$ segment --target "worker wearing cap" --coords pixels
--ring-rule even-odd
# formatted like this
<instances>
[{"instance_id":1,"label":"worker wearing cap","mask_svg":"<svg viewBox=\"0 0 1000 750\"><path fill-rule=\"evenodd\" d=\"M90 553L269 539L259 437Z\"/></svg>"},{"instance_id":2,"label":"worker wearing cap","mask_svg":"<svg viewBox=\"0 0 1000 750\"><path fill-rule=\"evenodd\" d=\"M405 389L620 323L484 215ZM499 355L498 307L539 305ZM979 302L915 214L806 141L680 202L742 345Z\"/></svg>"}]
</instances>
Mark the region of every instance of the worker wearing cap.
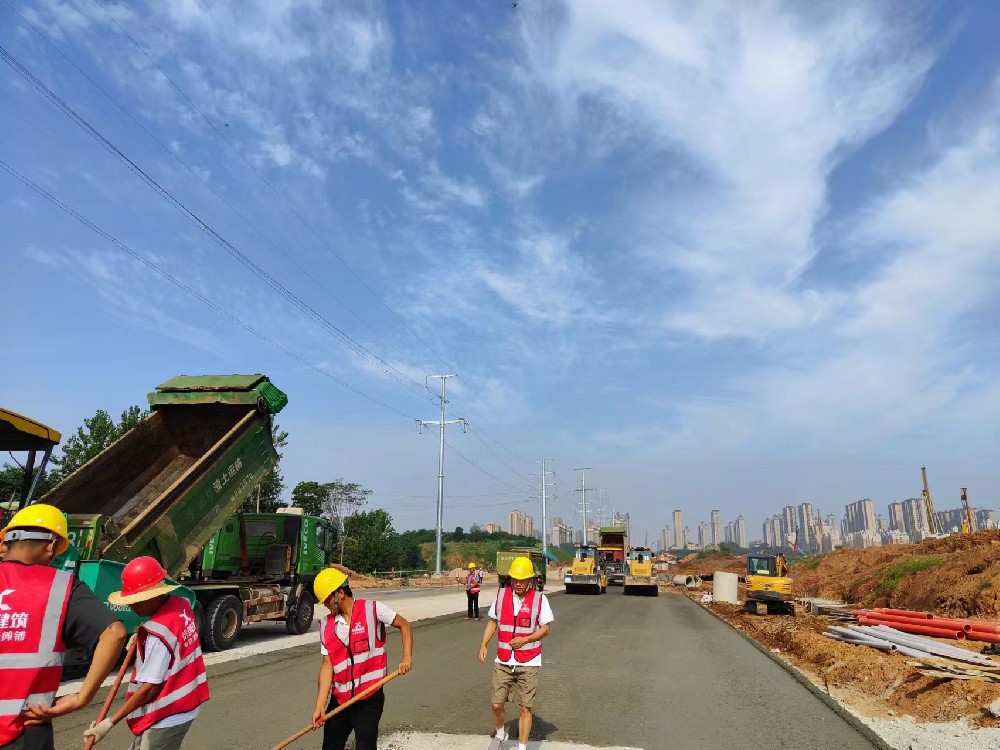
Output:
<instances>
[{"instance_id":1,"label":"worker wearing cap","mask_svg":"<svg viewBox=\"0 0 1000 750\"><path fill-rule=\"evenodd\" d=\"M150 618L140 626L136 634L136 655L125 703L113 716L91 725L83 734L99 743L122 718L135 736L130 750L178 750L198 713L200 705L210 697L197 627L192 608L185 598L172 594L180 585L166 583L167 572L154 557L143 556L131 560L122 570L122 590L109 595L109 602L115 605L127 605L136 615Z\"/></svg>"},{"instance_id":2,"label":"worker wearing cap","mask_svg":"<svg viewBox=\"0 0 1000 750\"><path fill-rule=\"evenodd\" d=\"M538 684L539 670L542 663L542 651L541 640L550 633L550 624L554 618L547 598L532 586L535 575L533 564L527 557L517 557L511 564L509 575L512 580L511 586L500 590L489 611L489 619L483 637L479 654L480 663L485 663L489 644L494 634L499 633L492 685L491 704L496 731L488 750L498 750L509 737L505 727L505 704L510 697L511 690L516 687L520 706L519 723L519 750L526 750L532 724L532 707Z\"/></svg>"},{"instance_id":3,"label":"worker wearing cap","mask_svg":"<svg viewBox=\"0 0 1000 750\"><path fill-rule=\"evenodd\" d=\"M468 606L466 620L474 620L478 621L480 619L479 600L479 595L481 590L482 578L482 573L479 571L475 562L468 563L468 572L466 576L465 585Z\"/></svg>"},{"instance_id":4,"label":"worker wearing cap","mask_svg":"<svg viewBox=\"0 0 1000 750\"><path fill-rule=\"evenodd\" d=\"M4 750L52 750L54 746L52 719L87 706L115 664L126 638L124 626L87 586L70 573L50 567L51 561L69 547L66 519L62 512L50 505L35 504L18 511L0 534L0 711L0 747ZM79 647L94 654L79 692L56 698L67 646Z\"/></svg>"},{"instance_id":5,"label":"worker wearing cap","mask_svg":"<svg viewBox=\"0 0 1000 750\"><path fill-rule=\"evenodd\" d=\"M324 724L323 750L343 750L352 731L355 735L356 750L376 750L379 724L384 706L384 693L381 688L326 721L324 715L387 676L386 624L401 630L403 655L397 671L402 675L411 670L412 634L410 623L383 603L372 600L354 599L346 574L329 567L319 573L314 582L314 594L331 612L320 622L320 639L323 661L319 672L317 698L313 714L313 724Z\"/></svg>"}]
</instances>

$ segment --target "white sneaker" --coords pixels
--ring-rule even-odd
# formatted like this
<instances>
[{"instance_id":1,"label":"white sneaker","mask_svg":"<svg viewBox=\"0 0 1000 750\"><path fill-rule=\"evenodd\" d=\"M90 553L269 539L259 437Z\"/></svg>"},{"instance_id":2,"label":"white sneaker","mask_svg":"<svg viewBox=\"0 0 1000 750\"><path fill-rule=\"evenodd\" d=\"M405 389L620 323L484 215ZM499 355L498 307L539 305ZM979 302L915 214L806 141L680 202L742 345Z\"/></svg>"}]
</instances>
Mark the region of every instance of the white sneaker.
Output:
<instances>
[{"instance_id":1,"label":"white sneaker","mask_svg":"<svg viewBox=\"0 0 1000 750\"><path fill-rule=\"evenodd\" d=\"M509 734L505 732L503 737L498 737L494 736L491 740L488 750L500 750L504 742L506 742L509 738Z\"/></svg>"}]
</instances>

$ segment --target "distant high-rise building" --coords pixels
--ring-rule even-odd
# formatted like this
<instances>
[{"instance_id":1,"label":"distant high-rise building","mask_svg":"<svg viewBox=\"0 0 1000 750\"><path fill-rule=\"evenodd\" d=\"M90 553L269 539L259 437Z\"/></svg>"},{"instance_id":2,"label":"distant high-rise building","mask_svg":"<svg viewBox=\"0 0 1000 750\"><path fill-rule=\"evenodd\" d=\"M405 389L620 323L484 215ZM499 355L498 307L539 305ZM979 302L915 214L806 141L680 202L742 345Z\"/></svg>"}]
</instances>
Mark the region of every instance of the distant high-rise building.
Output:
<instances>
[{"instance_id":1,"label":"distant high-rise building","mask_svg":"<svg viewBox=\"0 0 1000 750\"><path fill-rule=\"evenodd\" d=\"M673 544L673 538L670 527L664 527L662 532L661 547L661 551L665 551L671 548Z\"/></svg>"},{"instance_id":2,"label":"distant high-rise building","mask_svg":"<svg viewBox=\"0 0 1000 750\"><path fill-rule=\"evenodd\" d=\"M889 526L891 530L905 531L904 516L904 507L902 501L894 501L888 505L889 519Z\"/></svg>"},{"instance_id":3,"label":"distant high-rise building","mask_svg":"<svg viewBox=\"0 0 1000 750\"><path fill-rule=\"evenodd\" d=\"M723 539L722 535L721 514L720 510L712 510L710 515L711 533L711 544L715 546L719 545Z\"/></svg>"},{"instance_id":4,"label":"distant high-rise building","mask_svg":"<svg viewBox=\"0 0 1000 750\"><path fill-rule=\"evenodd\" d=\"M534 529L532 516L516 509L508 514L508 532L512 535L529 537L533 536Z\"/></svg>"},{"instance_id":5,"label":"distant high-rise building","mask_svg":"<svg viewBox=\"0 0 1000 750\"><path fill-rule=\"evenodd\" d=\"M708 524L701 522L698 527L698 545L703 548L710 546L710 529Z\"/></svg>"},{"instance_id":6,"label":"distant high-rise building","mask_svg":"<svg viewBox=\"0 0 1000 750\"><path fill-rule=\"evenodd\" d=\"M979 530L995 529L997 525L997 515L995 511L987 509L976 509L974 513L978 531Z\"/></svg>"},{"instance_id":7,"label":"distant high-rise building","mask_svg":"<svg viewBox=\"0 0 1000 750\"><path fill-rule=\"evenodd\" d=\"M553 517L550 530L550 544L557 547L564 544L573 544L573 529L564 523L561 517Z\"/></svg>"},{"instance_id":8,"label":"distant high-rise building","mask_svg":"<svg viewBox=\"0 0 1000 750\"><path fill-rule=\"evenodd\" d=\"M731 521L726 523L724 535L725 541L728 544L735 544L735 524Z\"/></svg>"},{"instance_id":9,"label":"distant high-rise building","mask_svg":"<svg viewBox=\"0 0 1000 750\"><path fill-rule=\"evenodd\" d=\"M736 540L736 545L741 548L747 548L747 541L746 524L743 516L739 515L736 520L735 524Z\"/></svg>"},{"instance_id":10,"label":"distant high-rise building","mask_svg":"<svg viewBox=\"0 0 1000 750\"><path fill-rule=\"evenodd\" d=\"M627 534L630 529L630 519L628 513L622 514L617 512L614 516L611 526L621 526L626 528Z\"/></svg>"},{"instance_id":11,"label":"distant high-rise building","mask_svg":"<svg viewBox=\"0 0 1000 750\"><path fill-rule=\"evenodd\" d=\"M796 540L800 550L804 552L813 552L817 550L816 539L816 526L812 503L804 502L798 506L797 513L798 537Z\"/></svg>"},{"instance_id":12,"label":"distant high-rise building","mask_svg":"<svg viewBox=\"0 0 1000 750\"><path fill-rule=\"evenodd\" d=\"M682 531L681 530L679 549L687 549L688 545L689 535L689 529L685 526Z\"/></svg>"},{"instance_id":13,"label":"distant high-rise building","mask_svg":"<svg viewBox=\"0 0 1000 750\"><path fill-rule=\"evenodd\" d=\"M682 514L680 510L673 510L673 517L674 541L674 547L681 549L686 548L686 538L684 535L684 529L682 521Z\"/></svg>"},{"instance_id":14,"label":"distant high-rise building","mask_svg":"<svg viewBox=\"0 0 1000 750\"><path fill-rule=\"evenodd\" d=\"M502 532L502 528L499 523L491 522L484 525L484 532L492 534Z\"/></svg>"},{"instance_id":15,"label":"distant high-rise building","mask_svg":"<svg viewBox=\"0 0 1000 750\"><path fill-rule=\"evenodd\" d=\"M782 509L780 525L780 535L782 539L780 546L787 546L789 540L793 540L797 531L796 510L794 506L788 505Z\"/></svg>"},{"instance_id":16,"label":"distant high-rise building","mask_svg":"<svg viewBox=\"0 0 1000 750\"><path fill-rule=\"evenodd\" d=\"M847 531L849 534L866 532L877 533L877 528L876 515L873 501L870 499L863 499L850 504L845 507L847 524Z\"/></svg>"},{"instance_id":17,"label":"distant high-rise building","mask_svg":"<svg viewBox=\"0 0 1000 750\"><path fill-rule=\"evenodd\" d=\"M765 548L775 546L771 531L771 519L769 518L762 523L762 530L763 534L762 537ZM727 532L728 534L730 524L727 524Z\"/></svg>"},{"instance_id":18,"label":"distant high-rise building","mask_svg":"<svg viewBox=\"0 0 1000 750\"><path fill-rule=\"evenodd\" d=\"M903 501L903 526L902 530L909 535L911 539L916 540L929 531L927 520L926 507L925 502L923 498L910 498Z\"/></svg>"}]
</instances>

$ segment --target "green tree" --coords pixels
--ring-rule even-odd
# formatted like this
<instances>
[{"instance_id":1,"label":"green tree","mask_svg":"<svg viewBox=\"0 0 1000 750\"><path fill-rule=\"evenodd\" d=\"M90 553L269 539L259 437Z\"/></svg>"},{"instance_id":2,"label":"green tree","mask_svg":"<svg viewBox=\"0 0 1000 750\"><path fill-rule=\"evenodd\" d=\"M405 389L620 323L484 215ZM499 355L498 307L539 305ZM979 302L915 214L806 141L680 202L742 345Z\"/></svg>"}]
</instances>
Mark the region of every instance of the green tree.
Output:
<instances>
[{"instance_id":1,"label":"green tree","mask_svg":"<svg viewBox=\"0 0 1000 750\"><path fill-rule=\"evenodd\" d=\"M391 516L383 509L375 509L368 511L358 512L343 520L346 540L344 548L344 564L355 571L372 572L378 570L386 570L396 565L399 560L400 547L399 536L393 528Z\"/></svg>"},{"instance_id":2,"label":"green tree","mask_svg":"<svg viewBox=\"0 0 1000 750\"><path fill-rule=\"evenodd\" d=\"M62 446L60 455L51 459L50 463L54 465L53 478L56 485L102 452L145 419L148 413L134 404L122 412L117 425L108 412L102 409L98 410L93 417L84 420L84 424L65 440Z\"/></svg>"},{"instance_id":3,"label":"green tree","mask_svg":"<svg viewBox=\"0 0 1000 750\"><path fill-rule=\"evenodd\" d=\"M327 483L320 483L313 481L300 482L292 491L292 505L303 508L307 514L322 516L333 522L338 523L354 514L367 503L373 491L357 483L347 482L342 477Z\"/></svg>"},{"instance_id":4,"label":"green tree","mask_svg":"<svg viewBox=\"0 0 1000 750\"><path fill-rule=\"evenodd\" d=\"M285 488L284 478L280 471L280 461L283 456L281 449L287 446L288 433L280 429L276 422L272 422L271 429L273 442L278 454L278 460L273 467L266 472L253 492L248 496L243 505L243 512L258 512L258 489L259 491L259 513L274 513L281 505L281 495Z\"/></svg>"},{"instance_id":5,"label":"green tree","mask_svg":"<svg viewBox=\"0 0 1000 750\"><path fill-rule=\"evenodd\" d=\"M301 481L293 488L291 496L292 506L302 508L307 515L320 516L323 511L327 495L329 491L329 486L315 481Z\"/></svg>"}]
</instances>

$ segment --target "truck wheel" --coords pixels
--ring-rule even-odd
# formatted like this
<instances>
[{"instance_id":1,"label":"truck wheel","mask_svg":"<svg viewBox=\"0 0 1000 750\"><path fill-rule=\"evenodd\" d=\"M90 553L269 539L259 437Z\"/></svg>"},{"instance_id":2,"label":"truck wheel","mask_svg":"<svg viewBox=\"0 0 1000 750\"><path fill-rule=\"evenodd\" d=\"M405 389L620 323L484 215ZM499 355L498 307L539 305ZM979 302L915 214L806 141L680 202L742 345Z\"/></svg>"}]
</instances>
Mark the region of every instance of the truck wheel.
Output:
<instances>
[{"instance_id":1,"label":"truck wheel","mask_svg":"<svg viewBox=\"0 0 1000 750\"><path fill-rule=\"evenodd\" d=\"M307 590L303 589L299 594L295 604L294 613L286 618L286 628L289 633L295 635L300 635L308 632L312 625L314 614L314 603L311 595Z\"/></svg>"},{"instance_id":2,"label":"truck wheel","mask_svg":"<svg viewBox=\"0 0 1000 750\"><path fill-rule=\"evenodd\" d=\"M196 629L199 635L199 639L203 637L205 618L204 608L200 601L196 601L193 606L193 611Z\"/></svg>"},{"instance_id":3,"label":"truck wheel","mask_svg":"<svg viewBox=\"0 0 1000 750\"><path fill-rule=\"evenodd\" d=\"M206 621L203 641L208 651L223 651L231 648L238 638L242 628L243 610L242 600L233 595L220 595L210 602L206 611Z\"/></svg>"}]
</instances>

